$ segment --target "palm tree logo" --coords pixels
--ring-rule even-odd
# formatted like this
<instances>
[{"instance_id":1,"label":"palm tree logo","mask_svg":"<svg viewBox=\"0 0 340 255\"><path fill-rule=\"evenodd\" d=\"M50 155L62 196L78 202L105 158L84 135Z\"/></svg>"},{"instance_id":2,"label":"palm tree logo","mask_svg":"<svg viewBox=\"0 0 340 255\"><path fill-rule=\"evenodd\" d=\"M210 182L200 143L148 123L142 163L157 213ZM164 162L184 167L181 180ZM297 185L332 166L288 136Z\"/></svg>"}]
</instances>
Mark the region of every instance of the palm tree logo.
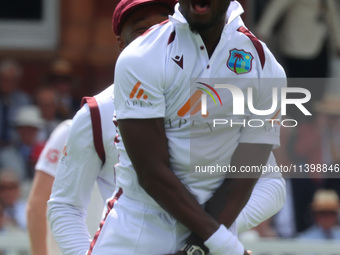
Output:
<instances>
[{"instance_id":1,"label":"palm tree logo","mask_svg":"<svg viewBox=\"0 0 340 255\"><path fill-rule=\"evenodd\" d=\"M236 69L238 61L243 60L244 60L243 56L242 54L238 52L234 52L233 54L234 60L235 58L234 67L234 72L237 73L237 70Z\"/></svg>"},{"instance_id":2,"label":"palm tree logo","mask_svg":"<svg viewBox=\"0 0 340 255\"><path fill-rule=\"evenodd\" d=\"M229 51L229 56L226 66L232 71L237 74L242 74L250 72L252 68L253 55L249 52L247 52L241 49L241 50L235 48Z\"/></svg>"}]
</instances>

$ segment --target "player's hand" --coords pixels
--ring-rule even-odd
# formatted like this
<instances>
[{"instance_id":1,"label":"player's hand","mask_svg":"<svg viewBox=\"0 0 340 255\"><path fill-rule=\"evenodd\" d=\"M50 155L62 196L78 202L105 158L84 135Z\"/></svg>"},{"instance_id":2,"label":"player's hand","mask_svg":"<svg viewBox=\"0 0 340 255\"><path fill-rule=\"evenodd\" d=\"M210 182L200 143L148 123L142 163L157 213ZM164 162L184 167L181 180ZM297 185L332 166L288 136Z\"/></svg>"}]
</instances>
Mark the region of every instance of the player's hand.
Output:
<instances>
[{"instance_id":1,"label":"player's hand","mask_svg":"<svg viewBox=\"0 0 340 255\"><path fill-rule=\"evenodd\" d=\"M249 251L245 250L243 255L252 255L253 254L252 251L248 250Z\"/></svg>"}]
</instances>

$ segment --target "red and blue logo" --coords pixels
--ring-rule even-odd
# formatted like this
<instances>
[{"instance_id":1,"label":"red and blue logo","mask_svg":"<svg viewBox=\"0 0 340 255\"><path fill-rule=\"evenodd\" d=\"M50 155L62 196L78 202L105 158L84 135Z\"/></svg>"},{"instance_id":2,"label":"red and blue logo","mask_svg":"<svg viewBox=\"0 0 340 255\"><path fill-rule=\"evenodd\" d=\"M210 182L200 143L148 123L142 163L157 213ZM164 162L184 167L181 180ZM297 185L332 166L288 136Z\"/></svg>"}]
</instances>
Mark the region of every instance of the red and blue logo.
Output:
<instances>
[{"instance_id":1,"label":"red and blue logo","mask_svg":"<svg viewBox=\"0 0 340 255\"><path fill-rule=\"evenodd\" d=\"M254 58L251 53L247 52L243 50L236 49L232 49L229 53L229 57L227 62L227 66L230 70L239 75L240 74L244 74L250 72L252 69L252 62Z\"/></svg>"}]
</instances>

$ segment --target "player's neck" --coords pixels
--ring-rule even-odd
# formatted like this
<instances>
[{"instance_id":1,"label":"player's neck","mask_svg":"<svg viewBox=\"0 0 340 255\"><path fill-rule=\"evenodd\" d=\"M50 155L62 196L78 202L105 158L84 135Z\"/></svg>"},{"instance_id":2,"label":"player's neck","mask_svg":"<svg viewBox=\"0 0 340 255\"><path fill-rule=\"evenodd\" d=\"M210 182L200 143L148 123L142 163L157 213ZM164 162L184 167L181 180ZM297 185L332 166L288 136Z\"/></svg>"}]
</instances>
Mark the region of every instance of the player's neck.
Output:
<instances>
[{"instance_id":1,"label":"player's neck","mask_svg":"<svg viewBox=\"0 0 340 255\"><path fill-rule=\"evenodd\" d=\"M199 33L204 43L210 59L214 51L220 40L223 29L225 24L223 23L219 23L212 27L203 31L200 31Z\"/></svg>"}]
</instances>

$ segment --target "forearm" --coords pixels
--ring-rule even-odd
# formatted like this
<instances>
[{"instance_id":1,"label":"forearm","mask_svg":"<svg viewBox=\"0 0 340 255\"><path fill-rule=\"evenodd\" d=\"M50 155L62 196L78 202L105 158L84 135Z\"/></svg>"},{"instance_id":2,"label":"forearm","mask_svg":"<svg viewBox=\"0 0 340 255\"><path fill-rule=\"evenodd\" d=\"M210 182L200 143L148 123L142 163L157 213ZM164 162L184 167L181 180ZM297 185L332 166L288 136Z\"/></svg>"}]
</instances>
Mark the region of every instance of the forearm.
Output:
<instances>
[{"instance_id":1,"label":"forearm","mask_svg":"<svg viewBox=\"0 0 340 255\"><path fill-rule=\"evenodd\" d=\"M277 178L273 179L269 178L260 178L256 185L248 202L237 218L236 223L238 233L246 231L256 226L262 222L266 220L278 212L283 206L285 199L286 194L285 189L285 181L281 178Z\"/></svg>"},{"instance_id":2,"label":"forearm","mask_svg":"<svg viewBox=\"0 0 340 255\"><path fill-rule=\"evenodd\" d=\"M152 189L146 188L146 191L166 210L174 217L185 225L202 240L204 240L206 245L210 250L210 254L215 255L221 255L226 254L236 255L247 254L242 245L233 234L229 231L220 223L210 215L203 211L194 198L180 182L177 186L176 179L172 180L172 178L155 178L155 183L151 184Z\"/></svg>"},{"instance_id":3,"label":"forearm","mask_svg":"<svg viewBox=\"0 0 340 255\"><path fill-rule=\"evenodd\" d=\"M243 249L244 254L248 254L244 249L242 245L238 240L236 234L230 232L230 228L233 223L236 219L238 215L243 208L247 202L250 196L257 179L255 178L243 179L239 179L234 178L230 179L226 179L223 183L217 190L212 197L208 202L205 210L219 222L229 229L229 233L223 233L225 234L229 234L229 237L227 241L224 245L224 249L214 250L213 254L224 254L223 251L229 250L233 251L237 249L239 254ZM211 248L215 249L216 245L214 245L204 242L205 246L209 248L211 254Z\"/></svg>"},{"instance_id":4,"label":"forearm","mask_svg":"<svg viewBox=\"0 0 340 255\"><path fill-rule=\"evenodd\" d=\"M30 241L31 247L31 251L33 255L44 255L48 254L47 251L47 216L46 218L47 202L49 197L51 193L51 189L54 177L42 171L36 170L32 186L28 200L26 212L27 220L27 225Z\"/></svg>"},{"instance_id":5,"label":"forearm","mask_svg":"<svg viewBox=\"0 0 340 255\"><path fill-rule=\"evenodd\" d=\"M47 245L47 230L46 207L46 203L44 204L29 204L27 210L27 223L28 231L30 239L31 251L32 255L44 255L48 254Z\"/></svg>"},{"instance_id":6,"label":"forearm","mask_svg":"<svg viewBox=\"0 0 340 255\"><path fill-rule=\"evenodd\" d=\"M247 179L243 178L238 179L234 178L232 179L226 179L223 183L215 193L213 197L209 200L206 207L206 211L216 219L217 219L219 223L224 224L228 229L233 224L237 217L248 201L254 186L257 180L256 178L251 178Z\"/></svg>"},{"instance_id":7,"label":"forearm","mask_svg":"<svg viewBox=\"0 0 340 255\"><path fill-rule=\"evenodd\" d=\"M97 168L92 168L93 171L88 171L87 167L95 166L89 162L85 161L86 167L82 164L78 164L79 168L74 168L72 164L73 160L69 160L67 164L59 163L58 172L54 183L50 199L48 202L48 212L47 216L49 221L52 233L60 248L63 254L80 254L84 255L89 247L90 243L90 236L86 222L87 210L90 199L95 177L97 173ZM88 154L83 153L85 158Z\"/></svg>"},{"instance_id":8,"label":"forearm","mask_svg":"<svg viewBox=\"0 0 340 255\"><path fill-rule=\"evenodd\" d=\"M224 181L207 203L206 210L208 212L221 223L228 227L229 227L233 224L237 217L248 201L256 183L262 172L254 173L241 173L241 167L248 166L252 167L257 166L259 167L266 164L272 148L272 145L258 144L248 144L240 143L234 153L231 160L231 165L237 169L238 174L232 176Z\"/></svg>"},{"instance_id":9,"label":"forearm","mask_svg":"<svg viewBox=\"0 0 340 255\"><path fill-rule=\"evenodd\" d=\"M250 198L252 191L261 173L260 172L250 175L252 176L246 176L242 173L241 178L236 178L237 176L232 176L224 181L220 187L215 192L211 199L207 202L205 210L220 223L224 225L228 228L232 225ZM241 166L258 166L265 165L268 159L272 147L271 145L249 144L239 144L234 153L231 161L231 165L236 167L239 171ZM196 235L190 235L188 242L193 242L202 245L202 240L197 239Z\"/></svg>"},{"instance_id":10,"label":"forearm","mask_svg":"<svg viewBox=\"0 0 340 255\"><path fill-rule=\"evenodd\" d=\"M181 222L193 232L199 236L204 240L208 239L218 228L219 226L218 222L212 218L209 214L204 211L193 196L187 189L178 179L171 170L163 166L164 170L155 171L153 175L144 176L146 181L140 181L141 185L152 198L156 201L168 212L175 218Z\"/></svg>"},{"instance_id":11,"label":"forearm","mask_svg":"<svg viewBox=\"0 0 340 255\"><path fill-rule=\"evenodd\" d=\"M50 224L51 230L55 239L64 255L84 255L87 251L90 246L90 237L87 226L85 221L86 217L85 213L77 208L69 205L49 202L48 209L48 217Z\"/></svg>"}]
</instances>

